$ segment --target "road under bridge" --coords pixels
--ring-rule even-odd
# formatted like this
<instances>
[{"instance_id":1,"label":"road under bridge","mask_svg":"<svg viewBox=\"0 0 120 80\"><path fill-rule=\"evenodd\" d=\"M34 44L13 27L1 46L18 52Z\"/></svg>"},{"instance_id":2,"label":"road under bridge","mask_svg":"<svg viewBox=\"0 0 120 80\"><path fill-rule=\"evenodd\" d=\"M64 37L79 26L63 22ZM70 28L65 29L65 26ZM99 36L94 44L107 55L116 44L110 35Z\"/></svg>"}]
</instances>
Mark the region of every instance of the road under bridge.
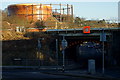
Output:
<instances>
[{"instance_id":1,"label":"road under bridge","mask_svg":"<svg viewBox=\"0 0 120 80\"><path fill-rule=\"evenodd\" d=\"M102 46L103 46L101 41L100 40L100 35L104 29L104 33L106 34L106 39L104 47L105 47L105 61L106 65L110 64L108 65L115 64L120 65L119 60L120 62L119 56L120 58L120 53L119 55L120 49L119 50L120 44L119 46L120 42L120 38L119 31L120 33L120 28L116 27L118 28L92 28L90 29L90 33L83 33L83 29L82 28L78 29L53 29L45 31L44 33L49 34L53 36L57 36L57 38L55 38L59 41L57 42L59 47L58 46L59 50L58 48L59 53L62 53L61 47L61 43L63 38L63 35L68 43L68 45L66 49L65 50L65 58L67 59L71 59L76 62L79 63L81 62L82 65L82 63L86 65L88 61L88 59L95 59L97 63L98 66L102 64ZM39 35L40 32L34 32L34 36L37 35Z\"/></svg>"},{"instance_id":2,"label":"road under bridge","mask_svg":"<svg viewBox=\"0 0 120 80\"><path fill-rule=\"evenodd\" d=\"M87 60L90 59L96 59L97 62L98 60L98 66L101 62L102 65L102 46L103 46L101 41L100 40L100 35L104 29L104 33L106 34L106 39L104 47L105 47L105 60L106 64L117 64L113 62L117 62L118 64L119 60L117 59L119 59L116 55L120 56L119 53L120 49L119 51L120 38L119 34L120 28L103 28L105 29L99 28L91 28L90 33L83 33L83 29L82 28L80 29L68 29L60 30L62 29L54 30L48 30L47 33L50 34L59 36L59 44L60 46L63 36L64 36L68 43L68 47L65 50L66 58L70 59L74 59L73 60L78 62L82 61L80 62L86 62L87 65Z\"/></svg>"}]
</instances>

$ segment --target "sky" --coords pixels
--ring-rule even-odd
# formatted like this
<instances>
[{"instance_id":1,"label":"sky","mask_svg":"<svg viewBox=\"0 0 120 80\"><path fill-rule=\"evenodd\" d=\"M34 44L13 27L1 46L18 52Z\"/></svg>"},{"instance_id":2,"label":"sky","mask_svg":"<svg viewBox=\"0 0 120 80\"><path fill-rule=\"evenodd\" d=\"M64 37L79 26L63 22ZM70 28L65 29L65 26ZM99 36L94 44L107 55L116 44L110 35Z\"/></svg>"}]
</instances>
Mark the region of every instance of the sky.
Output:
<instances>
[{"instance_id":1,"label":"sky","mask_svg":"<svg viewBox=\"0 0 120 80\"><path fill-rule=\"evenodd\" d=\"M82 0L75 0L77 1L70 0L64 1L66 0L62 1L64 0L57 0L53 1L55 0L50 1L50 0L48 1L46 0L46 2L38 0L19 0L21 1L17 0L6 0L2 1L2 7L1 5L0 9L5 10L3 9L7 8L7 6L12 4L27 3L39 3L37 2L45 4L43 3L54 3L61 4L59 3L64 4L68 4L73 5L74 11L74 16L77 17L82 17L88 19L118 19L118 0L113 0L115 1L111 0L100 0L103 2L99 2L94 0L87 0L89 1L85 0L84 1Z\"/></svg>"}]
</instances>

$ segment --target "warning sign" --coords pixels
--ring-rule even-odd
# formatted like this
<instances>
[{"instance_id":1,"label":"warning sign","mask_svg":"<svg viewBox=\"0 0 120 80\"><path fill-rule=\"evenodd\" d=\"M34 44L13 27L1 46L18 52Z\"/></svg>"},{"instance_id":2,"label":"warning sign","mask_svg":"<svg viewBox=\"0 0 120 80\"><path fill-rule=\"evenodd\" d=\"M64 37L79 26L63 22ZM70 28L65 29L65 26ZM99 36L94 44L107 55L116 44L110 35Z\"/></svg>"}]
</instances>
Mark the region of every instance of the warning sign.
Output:
<instances>
[{"instance_id":1,"label":"warning sign","mask_svg":"<svg viewBox=\"0 0 120 80\"><path fill-rule=\"evenodd\" d=\"M90 33L90 26L86 26L84 27L83 28L83 33Z\"/></svg>"}]
</instances>

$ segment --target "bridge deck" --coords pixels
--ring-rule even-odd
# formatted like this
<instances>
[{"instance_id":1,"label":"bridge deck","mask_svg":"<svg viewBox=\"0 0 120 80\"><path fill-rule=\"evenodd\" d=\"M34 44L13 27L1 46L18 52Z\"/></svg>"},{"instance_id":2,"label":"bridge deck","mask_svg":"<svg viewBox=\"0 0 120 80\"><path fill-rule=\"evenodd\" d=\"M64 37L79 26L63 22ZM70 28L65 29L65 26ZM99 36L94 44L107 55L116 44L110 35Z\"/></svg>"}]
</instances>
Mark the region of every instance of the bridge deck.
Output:
<instances>
[{"instance_id":1,"label":"bridge deck","mask_svg":"<svg viewBox=\"0 0 120 80\"><path fill-rule=\"evenodd\" d=\"M61 31L82 31L83 29L84 28L80 28L76 29L51 29L45 30L48 32ZM105 32L106 31L113 30L120 30L120 27L116 27L114 28L104 28ZM90 28L91 31L101 31L103 28Z\"/></svg>"}]
</instances>

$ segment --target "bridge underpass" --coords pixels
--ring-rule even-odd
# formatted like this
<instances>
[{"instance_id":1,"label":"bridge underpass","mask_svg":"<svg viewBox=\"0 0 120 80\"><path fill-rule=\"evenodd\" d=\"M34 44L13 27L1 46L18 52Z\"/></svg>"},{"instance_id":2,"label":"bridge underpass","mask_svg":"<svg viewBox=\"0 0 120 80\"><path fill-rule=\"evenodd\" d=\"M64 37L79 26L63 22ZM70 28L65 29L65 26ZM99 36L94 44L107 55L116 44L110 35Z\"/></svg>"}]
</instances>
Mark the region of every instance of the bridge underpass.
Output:
<instances>
[{"instance_id":1,"label":"bridge underpass","mask_svg":"<svg viewBox=\"0 0 120 80\"><path fill-rule=\"evenodd\" d=\"M71 60L76 63L79 64L84 65L86 66L89 58L90 59L95 59L96 61L96 65L100 67L102 66L100 66L102 63L102 42L100 42L100 37L101 29L91 29L91 33L87 34L84 34L82 30L83 29L76 29L78 30L72 29L68 29L70 30L64 29L66 30L49 30L44 33L46 34L50 34L48 35L56 36L56 40L57 38L58 40L59 45L58 43L59 55L61 56L59 56L62 62L62 51L60 49L61 42L63 38L63 36L65 36L65 40L66 39L68 43L68 47L65 50L65 59ZM105 29L106 36L107 40L105 43L105 63L106 61L105 65L111 64L112 59L113 55L112 57L113 52L112 51L113 37L114 35L112 33L117 31L118 29L113 30L111 29ZM55 39L54 42L53 42L52 45L53 46L53 43L56 44L55 43ZM55 50L55 45L54 44L54 50ZM39 33L36 34L39 35Z\"/></svg>"},{"instance_id":2,"label":"bridge underpass","mask_svg":"<svg viewBox=\"0 0 120 80\"><path fill-rule=\"evenodd\" d=\"M36 49L38 41L38 38L41 38L41 36L37 36L40 35L42 35L41 32L37 32L37 34L34 34L33 32L32 36L34 36L33 39L29 40L9 41L5 41L7 47L8 43L8 42L12 44L10 47L13 46L12 49L14 51L11 51L11 48L3 48L7 50L2 51L6 54L3 56L7 58L5 60L3 61L8 61L8 63L11 62L9 65L17 65L13 62L18 63L18 65L29 66L38 66L36 67L42 66L44 69L44 66L50 67L55 65L56 67L56 62L57 60L55 56L56 54L56 44L55 40L58 39L59 44L58 45L58 49L59 49L58 53L61 60L60 67L62 64L62 52L60 49L61 42L63 38L64 35L65 37L65 38L68 42L68 46L65 51L65 58L69 60L69 59L73 61L75 63L80 64L80 66L84 66L83 65L87 67L88 58L89 59L95 59L96 61L97 67L98 65L101 69L102 60L101 56L102 47L101 49L102 43L101 41L100 43L100 30L91 30L91 32L90 34L86 34L82 33L82 30L60 30L62 31L56 30L57 31L53 30L55 31L45 32L42 37L45 38L47 39L41 41L42 46L41 51L43 50L45 55L46 61L45 59L43 60L36 58L36 54L38 50ZM117 30L106 30L107 40L105 43L105 67L112 62L116 61L116 63L120 65L119 60L120 62L120 54L119 56L120 48L119 42L120 44L120 38L119 31ZM7 55L11 55L12 54L16 54L15 56L9 57L10 56L6 57L6 56ZM48 36L52 35L52 37L47 38L45 37L48 33ZM46 44L49 45L47 49L44 48ZM42 64L40 63L41 61L42 63ZM71 63L69 64L74 64L72 63ZM46 56L47 53L47 58ZM49 56L50 54L50 58ZM51 56L52 54L52 58ZM97 46L94 46L95 45ZM9 53L10 52L12 53ZM17 53L18 52L20 53ZM7 65L7 62L6 63Z\"/></svg>"},{"instance_id":3,"label":"bridge underpass","mask_svg":"<svg viewBox=\"0 0 120 80\"><path fill-rule=\"evenodd\" d=\"M101 67L102 63L102 42L100 42L100 36L88 36L89 34L86 36L66 36L65 39L67 40L68 44L68 46L65 50L65 58L68 59L72 60L76 63L80 65L82 67L87 67L88 61L90 59L95 59L96 61L96 66L97 66ZM110 46L106 46L110 43L106 42L105 43L105 50L106 54L110 54L108 52L108 47ZM108 35L107 38L109 37Z\"/></svg>"}]
</instances>

